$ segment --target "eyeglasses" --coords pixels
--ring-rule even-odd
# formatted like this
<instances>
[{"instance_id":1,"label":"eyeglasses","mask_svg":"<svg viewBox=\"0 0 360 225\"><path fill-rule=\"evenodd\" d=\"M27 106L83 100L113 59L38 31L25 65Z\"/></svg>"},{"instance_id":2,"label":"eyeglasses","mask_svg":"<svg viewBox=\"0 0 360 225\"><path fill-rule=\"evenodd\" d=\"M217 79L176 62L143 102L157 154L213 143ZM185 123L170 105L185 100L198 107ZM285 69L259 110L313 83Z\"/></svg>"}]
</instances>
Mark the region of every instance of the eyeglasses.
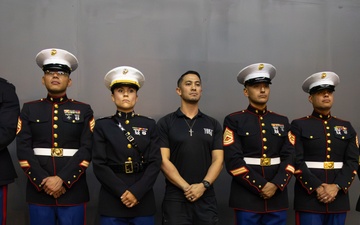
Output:
<instances>
[{"instance_id":1,"label":"eyeglasses","mask_svg":"<svg viewBox=\"0 0 360 225\"><path fill-rule=\"evenodd\" d=\"M56 74L58 76L69 76L69 73L62 71L52 71L46 70L45 73L45 75L52 76L54 76Z\"/></svg>"}]
</instances>

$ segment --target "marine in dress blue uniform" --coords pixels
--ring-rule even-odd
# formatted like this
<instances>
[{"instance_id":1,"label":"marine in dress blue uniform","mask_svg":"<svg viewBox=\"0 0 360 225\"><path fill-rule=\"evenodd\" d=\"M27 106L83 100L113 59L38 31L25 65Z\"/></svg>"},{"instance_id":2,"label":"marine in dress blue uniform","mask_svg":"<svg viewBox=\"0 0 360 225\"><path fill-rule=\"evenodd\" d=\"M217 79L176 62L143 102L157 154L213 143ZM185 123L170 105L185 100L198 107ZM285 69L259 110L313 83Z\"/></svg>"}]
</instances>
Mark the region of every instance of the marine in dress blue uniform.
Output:
<instances>
[{"instance_id":1,"label":"marine in dress blue uniform","mask_svg":"<svg viewBox=\"0 0 360 225\"><path fill-rule=\"evenodd\" d=\"M276 73L275 67L270 64L262 63L257 63L248 66L241 70L238 75L238 81L245 86L244 91L245 96L249 98L249 105L247 109L229 114L225 117L223 127L224 129L223 140L226 170L232 177L229 206L235 210L236 224L286 224L286 211L288 208L288 198L287 187L294 171L293 161L294 159L294 148L289 141L288 134L290 129L290 125L287 117L280 115L268 110L266 104L268 100L269 86ZM270 186L272 191L268 191Z\"/></svg>"},{"instance_id":2,"label":"marine in dress blue uniform","mask_svg":"<svg viewBox=\"0 0 360 225\"><path fill-rule=\"evenodd\" d=\"M71 225L85 224L86 202L90 200L86 178L86 170L91 159L92 132L94 125L93 111L89 105L66 97L66 89L71 83L70 74L78 67L78 62L75 56L68 51L53 48L40 51L36 57L36 62L44 72L42 80L48 91L47 97L24 104L18 121L17 140L17 154L20 165L28 178L26 190L26 200L29 204L30 214L30 224L35 225Z\"/></svg>"},{"instance_id":3,"label":"marine in dress blue uniform","mask_svg":"<svg viewBox=\"0 0 360 225\"><path fill-rule=\"evenodd\" d=\"M134 107L138 97L137 92L143 85L145 80L144 75L138 70L132 67L126 66L121 66L113 69L107 73L104 79L105 85L112 93L112 98L117 108L116 113L111 116L98 119L94 130L93 159L94 172L101 185L98 210L101 218L101 225L140 225L144 224L149 225L154 224L154 215L156 211L156 206L153 188L155 182L160 171L161 161L161 157L155 121L148 117L134 113Z\"/></svg>"},{"instance_id":4,"label":"marine in dress blue uniform","mask_svg":"<svg viewBox=\"0 0 360 225\"><path fill-rule=\"evenodd\" d=\"M294 189L294 207L296 211L296 225L317 225L338 224L340 225L345 223L346 212L350 210L349 197L348 192L357 172L359 155L357 135L350 122L332 116L330 112L333 102L333 93L340 80L337 74L327 71L316 73L308 77L304 82L302 86L303 90L309 94L309 100L312 104L314 109L311 115L297 119L293 121L291 130L296 150L296 172L295 170L296 181Z\"/></svg>"},{"instance_id":5,"label":"marine in dress blue uniform","mask_svg":"<svg viewBox=\"0 0 360 225\"><path fill-rule=\"evenodd\" d=\"M2 78L0 78L0 172L0 225L6 225L6 214L7 210L6 206L7 200L7 190L8 184L13 183L17 175L10 155L7 146L14 140L16 133L16 129L17 119L20 111L19 102L15 89L14 85Z\"/></svg>"}]
</instances>

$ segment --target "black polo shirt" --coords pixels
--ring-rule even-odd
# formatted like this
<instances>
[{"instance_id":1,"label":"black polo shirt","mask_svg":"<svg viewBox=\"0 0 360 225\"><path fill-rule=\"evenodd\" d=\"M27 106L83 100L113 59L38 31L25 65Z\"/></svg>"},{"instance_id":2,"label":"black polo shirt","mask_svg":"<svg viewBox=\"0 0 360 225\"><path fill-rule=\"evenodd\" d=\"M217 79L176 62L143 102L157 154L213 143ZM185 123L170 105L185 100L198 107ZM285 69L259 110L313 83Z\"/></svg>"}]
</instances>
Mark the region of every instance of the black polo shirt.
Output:
<instances>
[{"instance_id":1,"label":"black polo shirt","mask_svg":"<svg viewBox=\"0 0 360 225\"><path fill-rule=\"evenodd\" d=\"M179 108L178 110L165 116L158 121L158 125L160 138L160 145L161 147L170 149L170 160L175 166L181 175L189 184L200 183L206 175L212 161L211 154L213 149L222 149L222 129L219 122L213 118L206 115L199 111L197 115L192 120L183 114ZM183 191L166 179L166 187L165 200L179 200L186 201ZM202 195L205 196L209 196L214 195L214 191L212 187ZM193 132L189 132L191 127Z\"/></svg>"}]
</instances>

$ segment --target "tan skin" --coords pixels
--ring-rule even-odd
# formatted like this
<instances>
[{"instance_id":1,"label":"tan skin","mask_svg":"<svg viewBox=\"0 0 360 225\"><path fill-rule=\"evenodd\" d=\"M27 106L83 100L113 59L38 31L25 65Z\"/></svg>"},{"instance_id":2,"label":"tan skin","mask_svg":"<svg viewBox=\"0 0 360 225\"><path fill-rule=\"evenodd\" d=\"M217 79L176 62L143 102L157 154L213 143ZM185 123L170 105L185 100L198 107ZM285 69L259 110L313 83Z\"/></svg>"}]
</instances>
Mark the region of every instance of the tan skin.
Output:
<instances>
[{"instance_id":1,"label":"tan skin","mask_svg":"<svg viewBox=\"0 0 360 225\"><path fill-rule=\"evenodd\" d=\"M204 193L206 189L202 183L198 183L190 184L185 180L181 176L177 169L170 160L170 148L161 148L162 159L162 163L161 167L162 171L168 180L179 188L184 191L184 195L189 202L194 202L198 200ZM198 103L201 97L202 90L200 78L194 74L188 74L184 76L184 77L179 87L176 88L176 93L180 96L181 100L181 104L180 109L187 117L192 118L196 116L198 112ZM212 184L216 179L219 175L223 166L223 151L220 149L216 149L212 151L212 163L204 179L208 181Z\"/></svg>"},{"instance_id":2,"label":"tan skin","mask_svg":"<svg viewBox=\"0 0 360 225\"><path fill-rule=\"evenodd\" d=\"M312 104L315 111L323 115L329 115L332 106L334 101L333 91L325 89L312 94L308 97L309 102ZM317 197L320 202L326 203L330 203L334 201L336 197L339 190L336 184L332 184L323 183L321 186L316 189L317 193Z\"/></svg>"},{"instance_id":3,"label":"tan skin","mask_svg":"<svg viewBox=\"0 0 360 225\"><path fill-rule=\"evenodd\" d=\"M42 83L46 88L50 96L55 97L60 97L65 95L67 88L71 86L72 82L71 77L70 79L69 74L61 71L51 71L53 72L46 71L42 79ZM58 176L50 176L43 179L41 184L44 190L47 194L51 195L55 198L59 197L67 191L62 185L64 181Z\"/></svg>"},{"instance_id":4,"label":"tan skin","mask_svg":"<svg viewBox=\"0 0 360 225\"><path fill-rule=\"evenodd\" d=\"M124 85L114 89L113 93L111 96L112 100L115 104L117 108L117 110L123 112L128 113L133 112L136 103L138 99L137 92L137 90L130 86ZM131 208L138 204L139 203L136 197L128 190L126 190L121 196L120 198L122 202L126 207Z\"/></svg>"},{"instance_id":5,"label":"tan skin","mask_svg":"<svg viewBox=\"0 0 360 225\"><path fill-rule=\"evenodd\" d=\"M251 106L259 110L263 110L267 107L267 103L270 95L270 88L268 83L256 83L252 85L246 85L246 86L243 91L244 95L247 97ZM260 196L264 199L268 199L272 197L275 193L278 188L276 185L270 182L267 182L263 188L261 190Z\"/></svg>"}]
</instances>

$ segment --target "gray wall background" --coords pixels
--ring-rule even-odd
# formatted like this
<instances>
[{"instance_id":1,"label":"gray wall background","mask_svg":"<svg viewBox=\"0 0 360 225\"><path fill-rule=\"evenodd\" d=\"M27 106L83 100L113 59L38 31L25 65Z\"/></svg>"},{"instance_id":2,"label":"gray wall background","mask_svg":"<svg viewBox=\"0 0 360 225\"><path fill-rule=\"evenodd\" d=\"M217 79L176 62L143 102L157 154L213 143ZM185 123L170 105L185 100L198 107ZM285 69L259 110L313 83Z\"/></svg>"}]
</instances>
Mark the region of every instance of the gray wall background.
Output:
<instances>
[{"instance_id":1,"label":"gray wall background","mask_svg":"<svg viewBox=\"0 0 360 225\"><path fill-rule=\"evenodd\" d=\"M175 92L176 80L184 72L190 69L199 71L203 81L203 95L200 109L222 122L227 114L247 107L248 102L242 93L242 87L236 81L237 72L249 63L266 62L276 66L277 74L271 87L271 98L268 105L269 109L288 116L290 120L310 114L312 110L305 93L301 89L301 84L306 77L318 71L329 70L338 73L342 81L335 91L335 103L332 114L350 121L359 133L360 129L358 97L360 93L358 86L360 66L360 2L356 0L154 0L25 0L0 0L0 75L16 85L21 103L46 96L46 91L41 82L42 71L35 64L35 56L41 49L56 47L68 50L76 55L80 62L78 70L72 74L73 86L68 89L68 96L92 105L96 118L115 113L115 107L110 98L110 94L103 84L103 77L110 69L122 65L134 66L143 72L146 77L145 85L139 92L140 97L135 112L157 119L179 107L179 98ZM25 177L17 163L14 142L9 146L20 177L9 186L8 213L8 225L28 224L27 206L25 202ZM233 210L227 207L230 177L223 171L215 185L219 205L221 224L233 224ZM91 200L88 205L88 225L97 224L97 194L100 186L89 167L88 180L91 192ZM360 180L356 179L351 189L351 210L348 214L347 224L360 224L360 212L355 212L355 204L360 192ZM158 203L157 224L160 224L160 206L164 189L164 179L161 173L155 186ZM288 224L294 224L294 214L291 199L290 206ZM292 197L293 181L290 187L290 200Z\"/></svg>"}]
</instances>

